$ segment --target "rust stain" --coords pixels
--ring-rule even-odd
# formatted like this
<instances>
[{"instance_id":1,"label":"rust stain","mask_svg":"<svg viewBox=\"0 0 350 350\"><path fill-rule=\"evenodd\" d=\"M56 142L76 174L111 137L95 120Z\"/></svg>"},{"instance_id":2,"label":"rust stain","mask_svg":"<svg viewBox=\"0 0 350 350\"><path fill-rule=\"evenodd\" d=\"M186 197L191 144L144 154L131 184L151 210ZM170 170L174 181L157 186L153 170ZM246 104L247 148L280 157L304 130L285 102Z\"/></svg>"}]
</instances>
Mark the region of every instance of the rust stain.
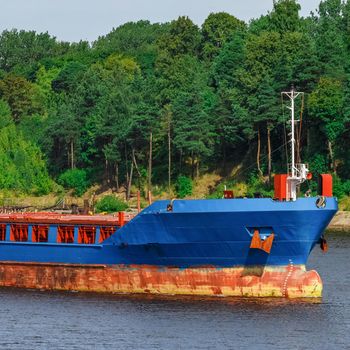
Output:
<instances>
[{"instance_id":1,"label":"rust stain","mask_svg":"<svg viewBox=\"0 0 350 350\"><path fill-rule=\"evenodd\" d=\"M320 297L322 292L322 281L316 271L306 271L303 265L279 267L266 267L258 275L257 270L261 271L261 267L246 267L224 268L219 269L212 267L190 268L184 269L134 265L127 266L123 265L106 266L102 265L80 265L25 263L17 263L5 262L0 264L0 286L50 290L59 290L110 293L135 293L213 296L266 297L282 297L295 298Z\"/></svg>"}]
</instances>

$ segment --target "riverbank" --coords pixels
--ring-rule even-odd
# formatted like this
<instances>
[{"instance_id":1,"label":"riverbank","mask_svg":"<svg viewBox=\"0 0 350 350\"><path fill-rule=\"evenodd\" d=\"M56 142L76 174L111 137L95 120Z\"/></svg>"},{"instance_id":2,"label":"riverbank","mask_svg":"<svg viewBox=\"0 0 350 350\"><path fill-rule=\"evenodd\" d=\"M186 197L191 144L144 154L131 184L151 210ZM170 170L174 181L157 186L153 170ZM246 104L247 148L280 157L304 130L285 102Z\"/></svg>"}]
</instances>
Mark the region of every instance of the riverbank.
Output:
<instances>
[{"instance_id":1,"label":"riverbank","mask_svg":"<svg viewBox=\"0 0 350 350\"><path fill-rule=\"evenodd\" d=\"M96 185L90 188L82 197L75 197L71 191L59 193L52 193L48 195L39 197L26 195L8 191L5 193L0 192L0 210L9 207L26 211L44 211L52 209L59 204L60 207L70 208L73 206L84 207L84 200L95 202L107 195L116 195L120 200L124 200L125 196L125 189L121 187L118 193L111 189L103 190L100 186ZM339 202L339 210L327 228L330 232L350 232L350 196L342 198ZM210 189L215 187L220 179L219 175L211 174L206 174L194 182L192 198L209 198ZM165 191L161 191L155 187L153 195L153 200L165 199L170 198L174 198L175 194L169 194ZM247 191L247 185L243 183L239 183L234 187L234 193L238 196ZM128 203L128 207L136 208L136 195L137 189L133 187L132 195ZM141 208L146 207L149 201L141 197Z\"/></svg>"},{"instance_id":2,"label":"riverbank","mask_svg":"<svg viewBox=\"0 0 350 350\"><path fill-rule=\"evenodd\" d=\"M334 217L327 229L328 231L335 232L350 232L350 211L339 211Z\"/></svg>"}]
</instances>

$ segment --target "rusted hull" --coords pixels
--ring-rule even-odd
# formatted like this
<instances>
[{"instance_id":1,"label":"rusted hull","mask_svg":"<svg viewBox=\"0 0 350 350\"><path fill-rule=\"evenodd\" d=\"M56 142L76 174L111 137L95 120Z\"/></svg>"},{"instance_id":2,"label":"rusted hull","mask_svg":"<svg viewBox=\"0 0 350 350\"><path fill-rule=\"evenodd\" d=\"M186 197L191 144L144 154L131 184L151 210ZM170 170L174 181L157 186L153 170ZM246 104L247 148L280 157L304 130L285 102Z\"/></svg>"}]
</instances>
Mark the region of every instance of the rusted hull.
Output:
<instances>
[{"instance_id":1,"label":"rusted hull","mask_svg":"<svg viewBox=\"0 0 350 350\"><path fill-rule=\"evenodd\" d=\"M306 271L304 265L293 265L278 267L244 267L224 268L206 267L181 269L168 267L164 268L144 265L127 266L123 265L89 265L25 263L1 262L0 267L0 286L50 290L57 290L108 293L136 293L182 295L249 297L274 297L297 298L322 297L322 281L316 271Z\"/></svg>"}]
</instances>

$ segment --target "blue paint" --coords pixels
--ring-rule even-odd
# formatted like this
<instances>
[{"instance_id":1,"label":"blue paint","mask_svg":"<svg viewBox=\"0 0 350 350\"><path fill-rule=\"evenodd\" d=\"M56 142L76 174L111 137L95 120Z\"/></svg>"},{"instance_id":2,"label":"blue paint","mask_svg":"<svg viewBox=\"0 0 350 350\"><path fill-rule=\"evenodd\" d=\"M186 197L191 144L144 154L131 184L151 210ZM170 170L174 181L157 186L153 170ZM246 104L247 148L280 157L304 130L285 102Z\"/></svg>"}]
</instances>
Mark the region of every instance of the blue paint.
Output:
<instances>
[{"instance_id":1,"label":"blue paint","mask_svg":"<svg viewBox=\"0 0 350 350\"><path fill-rule=\"evenodd\" d=\"M6 232L7 241L0 242L0 256L2 261L62 263L89 264L140 264L184 267L210 265L218 267L224 267L248 265L288 265L290 260L295 264L305 264L310 253L337 210L337 202L335 198L327 198L326 207L322 209L316 208L316 198L301 198L294 202L281 202L264 198L260 199L180 200L173 201L173 211L168 212L166 208L170 201L159 201L152 204L101 244L97 243L101 229L96 230L96 245L77 244L78 224L75 229L75 244L57 244L57 225L50 225L48 243L20 242L9 242L9 223ZM272 227L275 237L270 254L254 249L250 249L251 235L253 229L259 229L264 236Z\"/></svg>"},{"instance_id":2,"label":"blue paint","mask_svg":"<svg viewBox=\"0 0 350 350\"><path fill-rule=\"evenodd\" d=\"M98 244L100 240L100 227L96 227L96 228L95 243Z\"/></svg>"},{"instance_id":3,"label":"blue paint","mask_svg":"<svg viewBox=\"0 0 350 350\"><path fill-rule=\"evenodd\" d=\"M11 226L9 225L10 224L6 225L6 241L10 241L10 234L11 230L10 232Z\"/></svg>"},{"instance_id":4,"label":"blue paint","mask_svg":"<svg viewBox=\"0 0 350 350\"><path fill-rule=\"evenodd\" d=\"M31 242L34 240L32 238L33 234L33 225L29 225L28 228L28 241Z\"/></svg>"},{"instance_id":5,"label":"blue paint","mask_svg":"<svg viewBox=\"0 0 350 350\"><path fill-rule=\"evenodd\" d=\"M49 226L48 239L48 243L56 243L57 241L57 225L51 225Z\"/></svg>"},{"instance_id":6,"label":"blue paint","mask_svg":"<svg viewBox=\"0 0 350 350\"><path fill-rule=\"evenodd\" d=\"M78 243L79 228L80 227L76 226L74 228L74 243Z\"/></svg>"}]
</instances>

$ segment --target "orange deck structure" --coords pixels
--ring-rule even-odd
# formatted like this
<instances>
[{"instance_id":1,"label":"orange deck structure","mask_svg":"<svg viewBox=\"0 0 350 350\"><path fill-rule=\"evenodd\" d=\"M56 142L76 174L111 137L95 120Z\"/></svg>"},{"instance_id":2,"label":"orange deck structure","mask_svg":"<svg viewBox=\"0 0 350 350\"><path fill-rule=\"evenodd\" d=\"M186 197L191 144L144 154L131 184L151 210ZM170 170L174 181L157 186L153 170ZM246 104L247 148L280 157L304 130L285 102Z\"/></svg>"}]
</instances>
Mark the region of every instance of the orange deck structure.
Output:
<instances>
[{"instance_id":1,"label":"orange deck structure","mask_svg":"<svg viewBox=\"0 0 350 350\"><path fill-rule=\"evenodd\" d=\"M29 212L27 213L20 213L0 214L0 224L9 222L14 223L27 223L54 224L79 225L77 224L96 225L114 225L122 226L133 218L135 215L131 213L119 212L118 215L74 215L60 214L48 212Z\"/></svg>"}]
</instances>

